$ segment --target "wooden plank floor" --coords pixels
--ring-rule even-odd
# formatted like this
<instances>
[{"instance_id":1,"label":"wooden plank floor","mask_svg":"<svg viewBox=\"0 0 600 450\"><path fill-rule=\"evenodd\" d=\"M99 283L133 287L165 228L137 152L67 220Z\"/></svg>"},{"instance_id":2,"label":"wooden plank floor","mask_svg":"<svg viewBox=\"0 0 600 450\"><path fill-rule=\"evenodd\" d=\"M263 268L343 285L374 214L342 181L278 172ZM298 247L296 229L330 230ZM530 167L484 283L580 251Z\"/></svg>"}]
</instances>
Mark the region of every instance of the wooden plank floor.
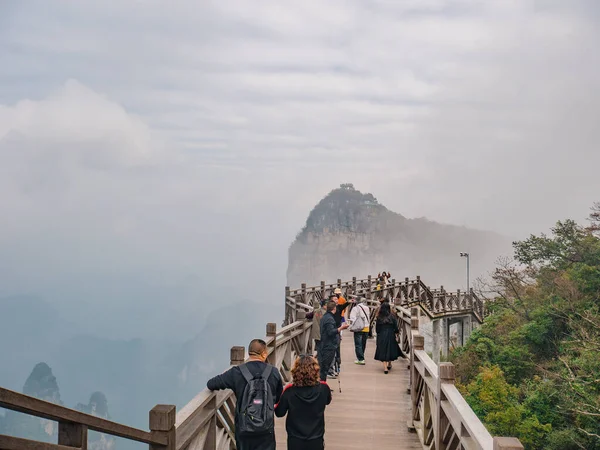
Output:
<instances>
[{"instance_id":1,"label":"wooden plank floor","mask_svg":"<svg viewBox=\"0 0 600 450\"><path fill-rule=\"evenodd\" d=\"M337 449L409 450L422 448L415 433L410 433L406 425L409 418L410 395L406 393L409 379L408 362L404 360L397 360L389 374L384 374L382 364L374 359L375 339L368 339L365 358L366 366L354 365L355 358L352 332L344 331L342 343L342 369L340 380L342 392L339 392L337 380L328 380L330 387L334 389L332 403L326 408L326 423L325 446L326 450ZM287 449L285 425L285 418L276 419L277 449Z\"/></svg>"}]
</instances>

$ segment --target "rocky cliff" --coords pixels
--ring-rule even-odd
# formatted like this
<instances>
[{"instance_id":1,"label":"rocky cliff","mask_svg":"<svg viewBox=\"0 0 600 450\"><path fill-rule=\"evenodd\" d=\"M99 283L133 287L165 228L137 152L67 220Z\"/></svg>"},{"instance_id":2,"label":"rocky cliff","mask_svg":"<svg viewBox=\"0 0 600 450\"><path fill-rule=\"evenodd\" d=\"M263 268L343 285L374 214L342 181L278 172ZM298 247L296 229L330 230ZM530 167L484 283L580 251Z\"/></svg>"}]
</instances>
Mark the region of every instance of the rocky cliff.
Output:
<instances>
[{"instance_id":1,"label":"rocky cliff","mask_svg":"<svg viewBox=\"0 0 600 450\"><path fill-rule=\"evenodd\" d=\"M424 218L410 219L388 209L377 201L373 195L356 190L352 184L343 184L323 198L311 211L304 226L290 247L287 277L289 286L298 288L303 281L312 286L322 280L333 282L338 278L349 279L353 276L364 277L384 270L391 272L393 278L401 279L420 275L426 283L437 286L442 285L450 289L466 288L465 261L460 259L459 252L469 252L471 256L471 279L492 269L497 256L511 252L510 240L496 233L437 223Z\"/></svg>"}]
</instances>

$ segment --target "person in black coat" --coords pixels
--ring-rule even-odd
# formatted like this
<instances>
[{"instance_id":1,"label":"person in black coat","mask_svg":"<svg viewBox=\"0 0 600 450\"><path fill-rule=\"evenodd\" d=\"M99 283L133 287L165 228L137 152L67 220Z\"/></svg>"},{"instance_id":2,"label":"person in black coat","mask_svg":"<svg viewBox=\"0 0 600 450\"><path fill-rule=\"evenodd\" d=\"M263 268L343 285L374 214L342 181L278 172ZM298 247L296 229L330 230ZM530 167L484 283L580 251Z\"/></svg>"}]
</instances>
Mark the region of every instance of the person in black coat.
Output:
<instances>
[{"instance_id":1,"label":"person in black coat","mask_svg":"<svg viewBox=\"0 0 600 450\"><path fill-rule=\"evenodd\" d=\"M335 357L339 342L339 332L349 327L348 324L343 324L339 326L336 326L336 321L334 317L334 313L336 309L336 303L330 300L327 304L327 311L323 316L320 323L321 331L320 350L318 354L318 360L320 368L320 378L322 381L326 381L328 372Z\"/></svg>"},{"instance_id":2,"label":"person in black coat","mask_svg":"<svg viewBox=\"0 0 600 450\"><path fill-rule=\"evenodd\" d=\"M332 398L330 388L326 383L319 380L320 367L314 357L310 355L301 355L294 363L292 370L293 383L286 386L279 402L275 408L276 417L284 417L287 412L286 429L288 435L287 444L288 450L324 450L325 418L324 414L326 406L330 404Z\"/></svg>"},{"instance_id":3,"label":"person in black coat","mask_svg":"<svg viewBox=\"0 0 600 450\"><path fill-rule=\"evenodd\" d=\"M376 321L376 334L377 332L376 345L377 345L374 359L382 362L384 367L384 372L386 375L392 366L392 362L398 359L401 355L401 351L397 342L396 336L399 332L398 322L392 313L389 302L383 302L380 306Z\"/></svg>"},{"instance_id":4,"label":"person in black coat","mask_svg":"<svg viewBox=\"0 0 600 450\"><path fill-rule=\"evenodd\" d=\"M237 399L242 399L247 382L238 365L225 372L210 379L207 383L208 390L217 390L230 389L234 391ZM236 445L238 450L275 450L276 445L274 429L268 433L255 436L239 436L237 431L241 404L236 401L235 426L235 430ZM256 377L262 375L268 363L265 362L268 355L267 346L263 340L255 339L250 342L248 347L249 359L245 364L251 374ZM283 388L281 377L278 370L273 366L267 381L271 389L273 395L274 403L279 402Z\"/></svg>"}]
</instances>

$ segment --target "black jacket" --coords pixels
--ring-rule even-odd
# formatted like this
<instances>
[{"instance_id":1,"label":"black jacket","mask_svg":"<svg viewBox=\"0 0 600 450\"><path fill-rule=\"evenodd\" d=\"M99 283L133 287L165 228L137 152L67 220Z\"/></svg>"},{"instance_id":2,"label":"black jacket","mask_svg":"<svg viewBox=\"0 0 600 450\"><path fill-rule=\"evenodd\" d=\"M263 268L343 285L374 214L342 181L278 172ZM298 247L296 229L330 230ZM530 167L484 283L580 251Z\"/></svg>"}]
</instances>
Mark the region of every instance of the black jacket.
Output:
<instances>
[{"instance_id":1,"label":"black jacket","mask_svg":"<svg viewBox=\"0 0 600 450\"><path fill-rule=\"evenodd\" d=\"M326 405L330 404L332 398L330 388L326 383L323 382L316 386L298 387L291 385L287 385L276 408L274 413L279 417L283 417L287 412L286 426L286 430L289 436L304 440L308 440L320 438L324 436L325 428L325 419L324 414Z\"/></svg>"},{"instance_id":2,"label":"black jacket","mask_svg":"<svg viewBox=\"0 0 600 450\"><path fill-rule=\"evenodd\" d=\"M334 315L336 326L337 327L339 328L341 326L343 313L345 309L349 306L349 302L347 302L341 305L337 304L336 306L336 310Z\"/></svg>"},{"instance_id":3,"label":"black jacket","mask_svg":"<svg viewBox=\"0 0 600 450\"><path fill-rule=\"evenodd\" d=\"M241 399L247 383L238 366L231 368L222 374L214 377L207 381L207 389L214 390L230 389L234 391L237 399ZM278 404L283 388L281 377L277 369L273 367L269 376L268 381L272 391L274 402ZM249 361L245 363L251 374L255 376L261 375L265 369L266 363L259 361ZM236 415L235 419L237 424L240 403L236 401Z\"/></svg>"},{"instance_id":4,"label":"black jacket","mask_svg":"<svg viewBox=\"0 0 600 450\"><path fill-rule=\"evenodd\" d=\"M321 320L321 342L318 344L321 346L321 350L335 350L338 346L340 338L340 334L337 329L339 328L335 324L335 319L332 313L328 312L323 315L323 317Z\"/></svg>"}]
</instances>

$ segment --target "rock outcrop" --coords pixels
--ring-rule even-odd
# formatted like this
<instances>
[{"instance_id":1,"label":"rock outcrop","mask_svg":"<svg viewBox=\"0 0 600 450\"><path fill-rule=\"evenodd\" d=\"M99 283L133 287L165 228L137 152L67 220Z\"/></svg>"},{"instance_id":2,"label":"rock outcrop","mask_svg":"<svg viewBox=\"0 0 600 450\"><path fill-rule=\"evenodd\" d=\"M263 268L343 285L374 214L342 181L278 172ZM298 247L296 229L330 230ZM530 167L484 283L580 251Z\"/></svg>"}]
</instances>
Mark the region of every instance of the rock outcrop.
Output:
<instances>
[{"instance_id":1,"label":"rock outcrop","mask_svg":"<svg viewBox=\"0 0 600 450\"><path fill-rule=\"evenodd\" d=\"M21 414L11 411L7 411L2 424L1 433L10 435L26 437L26 438L45 442L56 442L58 431L58 423L49 420ZM54 376L51 369L47 364L42 362L36 365L24 384L23 391L24 394L50 402L62 405L59 389L56 378Z\"/></svg>"},{"instance_id":2,"label":"rock outcrop","mask_svg":"<svg viewBox=\"0 0 600 450\"><path fill-rule=\"evenodd\" d=\"M108 403L105 395L101 392L93 392L87 405L79 403L75 408L88 414L107 419L111 419L108 410ZM115 446L115 440L112 436L92 431L89 433L88 440L88 450L114 450Z\"/></svg>"},{"instance_id":3,"label":"rock outcrop","mask_svg":"<svg viewBox=\"0 0 600 450\"><path fill-rule=\"evenodd\" d=\"M420 275L426 283L444 284L448 289L465 288L465 265L459 256L460 252L471 252L471 280L491 269L499 255L511 253L510 240L496 233L437 223L424 218L410 219L388 209L371 194L364 194L354 188L353 184L343 184L323 198L311 211L304 226L289 249L288 285L294 288L305 282L310 285L318 284L322 280L333 282L339 278L349 279L353 276L364 276L386 270L399 279Z\"/></svg>"}]
</instances>

